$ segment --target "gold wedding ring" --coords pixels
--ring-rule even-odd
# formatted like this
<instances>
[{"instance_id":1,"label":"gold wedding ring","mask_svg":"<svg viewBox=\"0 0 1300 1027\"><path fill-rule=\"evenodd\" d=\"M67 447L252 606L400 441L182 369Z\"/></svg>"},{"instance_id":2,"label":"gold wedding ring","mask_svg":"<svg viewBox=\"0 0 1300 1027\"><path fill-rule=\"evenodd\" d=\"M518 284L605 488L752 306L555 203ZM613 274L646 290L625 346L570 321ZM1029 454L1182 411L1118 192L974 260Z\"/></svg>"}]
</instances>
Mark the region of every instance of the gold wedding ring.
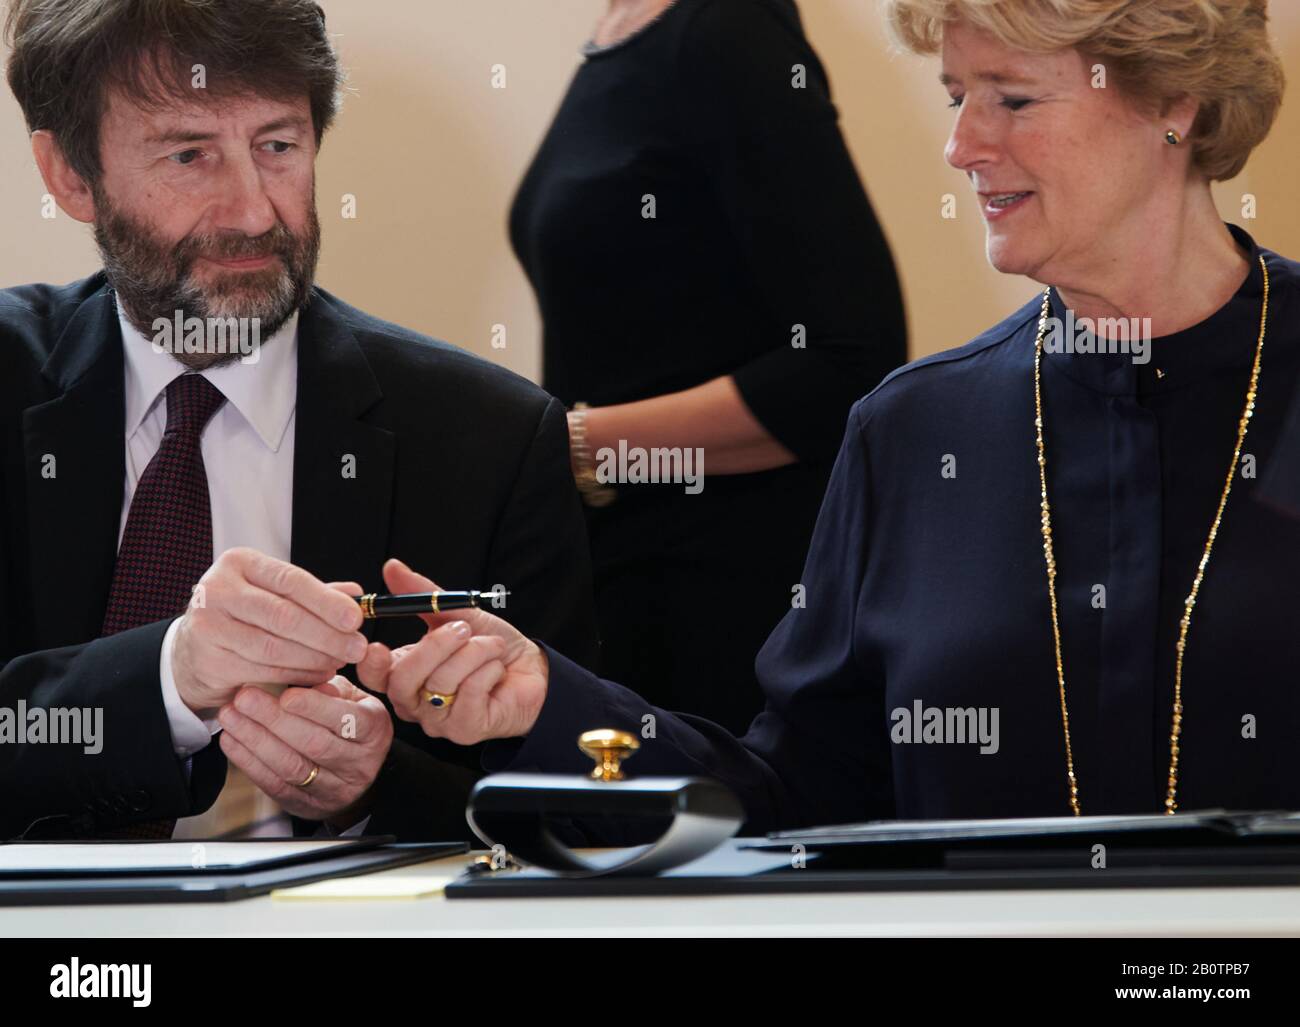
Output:
<instances>
[{"instance_id":1,"label":"gold wedding ring","mask_svg":"<svg viewBox=\"0 0 1300 1027\"><path fill-rule=\"evenodd\" d=\"M305 788L312 784L319 774L320 768L318 765L313 767L310 773L305 780L296 786L300 788Z\"/></svg>"},{"instance_id":2,"label":"gold wedding ring","mask_svg":"<svg viewBox=\"0 0 1300 1027\"><path fill-rule=\"evenodd\" d=\"M447 708L451 706L455 699L455 694L432 692L426 689L422 689L420 694L422 701L427 702L435 708Z\"/></svg>"}]
</instances>

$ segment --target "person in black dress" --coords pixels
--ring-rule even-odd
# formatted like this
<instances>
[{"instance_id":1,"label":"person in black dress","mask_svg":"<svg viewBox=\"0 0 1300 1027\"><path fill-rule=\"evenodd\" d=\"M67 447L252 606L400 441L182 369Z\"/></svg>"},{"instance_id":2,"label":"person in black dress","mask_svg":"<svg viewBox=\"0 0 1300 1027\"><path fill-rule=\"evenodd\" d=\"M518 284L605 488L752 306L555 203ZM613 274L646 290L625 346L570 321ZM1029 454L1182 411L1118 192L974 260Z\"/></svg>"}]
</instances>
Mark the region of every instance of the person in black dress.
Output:
<instances>
[{"instance_id":1,"label":"person in black dress","mask_svg":"<svg viewBox=\"0 0 1300 1027\"><path fill-rule=\"evenodd\" d=\"M377 657L361 674L430 735L488 742L483 758L490 769L580 772L590 765L573 744L579 732L599 727L636 731L652 715L656 734L642 739L633 774L704 774L726 781L746 805L745 832L863 820L1150 813L1211 809L1300 809L1294 755L1300 720L1300 266L1219 219L1209 182L1235 177L1273 122L1284 89L1280 65L1268 39L1263 0L1111 5L1103 18L1094 0L1064 0L1029 11L1025 4L891 0L892 23L906 45L942 55L943 79L957 113L946 155L980 197L992 265L1048 286L1017 311L964 346L907 364L854 407L804 568L809 605L786 613L757 658L767 705L741 738L698 716L670 713L476 610L469 620L476 636L497 640L477 662L436 631L424 644L447 653L435 680L458 698L450 709L420 708L414 698L424 682ZM683 599L680 616L708 624L717 601ZM1096 63L1108 67L1110 87L1093 86ZM1117 319L1138 318L1137 337L1123 335ZM621 841L583 822L591 841Z\"/></svg>"},{"instance_id":2,"label":"person in black dress","mask_svg":"<svg viewBox=\"0 0 1300 1027\"><path fill-rule=\"evenodd\" d=\"M575 468L587 505L602 642L602 670L664 705L699 713L741 732L763 703L753 672L753 657L777 620L802 598L800 568L850 406L906 358L904 317L893 260L841 136L825 73L804 35L791 0L619 0L602 23L518 192L510 220L512 243L535 289L544 325L544 387L568 406L591 405L570 413ZM594 484L600 451L616 455L621 441L630 449L664 447L703 451L704 482ZM719 596L708 624L680 614L682 594Z\"/></svg>"}]
</instances>

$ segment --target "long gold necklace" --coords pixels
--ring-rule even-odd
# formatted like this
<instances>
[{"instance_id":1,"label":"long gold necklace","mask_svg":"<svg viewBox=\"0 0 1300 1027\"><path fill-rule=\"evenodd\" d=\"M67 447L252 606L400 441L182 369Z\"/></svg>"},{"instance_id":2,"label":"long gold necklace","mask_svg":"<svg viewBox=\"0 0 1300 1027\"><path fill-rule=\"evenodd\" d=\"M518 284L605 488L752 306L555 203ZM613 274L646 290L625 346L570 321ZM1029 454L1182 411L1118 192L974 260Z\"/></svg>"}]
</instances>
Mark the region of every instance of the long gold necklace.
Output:
<instances>
[{"instance_id":1,"label":"long gold necklace","mask_svg":"<svg viewBox=\"0 0 1300 1027\"><path fill-rule=\"evenodd\" d=\"M1254 411L1267 321L1270 277L1262 255L1259 261L1263 274L1263 300L1258 341L1244 409L1239 422L1236 446L1216 512L1190 592L1185 600L1176 650L1175 681L1170 740L1170 761L1165 812L1172 815L1177 809L1179 741L1182 730L1182 671L1187 639L1193 610L1232 486L1250 420ZM1055 583L1057 573L1052 540L1051 511L1047 489L1041 384L1041 358L1050 308L1050 287L1044 293L1035 346L1034 378L1035 396L1035 425L1041 493L1041 520L1055 650L1056 665L1065 745L1070 806L1074 815L1081 815L1078 782L1073 763Z\"/></svg>"}]
</instances>

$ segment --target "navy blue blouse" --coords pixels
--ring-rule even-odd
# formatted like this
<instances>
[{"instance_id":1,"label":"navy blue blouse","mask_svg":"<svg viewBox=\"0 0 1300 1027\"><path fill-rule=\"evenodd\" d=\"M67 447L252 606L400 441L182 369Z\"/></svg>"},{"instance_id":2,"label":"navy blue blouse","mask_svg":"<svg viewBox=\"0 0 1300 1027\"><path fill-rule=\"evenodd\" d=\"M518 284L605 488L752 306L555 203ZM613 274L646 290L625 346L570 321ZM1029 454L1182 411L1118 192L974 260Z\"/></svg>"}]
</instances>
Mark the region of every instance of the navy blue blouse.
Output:
<instances>
[{"instance_id":1,"label":"navy blue blouse","mask_svg":"<svg viewBox=\"0 0 1300 1027\"><path fill-rule=\"evenodd\" d=\"M1040 525L1040 493L1034 431L1033 352L1042 294L965 346L903 366L854 407L805 564L806 606L789 611L755 662L768 703L742 740L701 719L655 709L625 688L600 680L551 650L548 700L529 738L489 745L488 762L511 769L581 770L586 762L573 744L580 731L601 726L635 730L645 737L631 772L712 774L734 787L750 813L746 831L883 818L1042 816L1069 814L1064 741ZM1300 808L1300 778L1293 757L1300 735L1300 511L1267 500L1294 494L1300 466L1300 283L1300 265L1263 250L1235 226L1231 231L1256 262L1246 282L1222 309L1193 328L1151 341L1149 363L1124 354L1048 351L1042 368L1049 497L1052 504L1066 691L1083 814L1161 812L1165 792L1178 624L1232 458L1259 329L1263 284L1257 256L1266 258L1272 292L1257 405L1192 621L1184 666L1179 808ZM997 711L997 747L974 740L930 742L900 714L929 708ZM1065 316L1059 296L1052 291L1053 314Z\"/></svg>"}]
</instances>

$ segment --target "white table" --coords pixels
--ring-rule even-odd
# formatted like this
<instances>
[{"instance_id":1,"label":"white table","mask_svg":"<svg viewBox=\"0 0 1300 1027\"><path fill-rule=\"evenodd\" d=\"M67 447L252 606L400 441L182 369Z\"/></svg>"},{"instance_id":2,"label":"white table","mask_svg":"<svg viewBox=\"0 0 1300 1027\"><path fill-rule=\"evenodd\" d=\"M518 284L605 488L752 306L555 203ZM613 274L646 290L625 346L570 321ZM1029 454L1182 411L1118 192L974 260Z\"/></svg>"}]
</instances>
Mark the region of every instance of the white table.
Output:
<instances>
[{"instance_id":1,"label":"white table","mask_svg":"<svg viewBox=\"0 0 1300 1027\"><path fill-rule=\"evenodd\" d=\"M442 897L367 901L284 902L267 896L237 902L131 905L0 908L0 935L21 937L300 936L551 936L590 936L593 924L622 923L627 937L698 936L1300 936L1300 888L1246 887L1076 890L860 893L783 895L448 900ZM458 872L471 857L459 856L383 872L392 876Z\"/></svg>"}]
</instances>

